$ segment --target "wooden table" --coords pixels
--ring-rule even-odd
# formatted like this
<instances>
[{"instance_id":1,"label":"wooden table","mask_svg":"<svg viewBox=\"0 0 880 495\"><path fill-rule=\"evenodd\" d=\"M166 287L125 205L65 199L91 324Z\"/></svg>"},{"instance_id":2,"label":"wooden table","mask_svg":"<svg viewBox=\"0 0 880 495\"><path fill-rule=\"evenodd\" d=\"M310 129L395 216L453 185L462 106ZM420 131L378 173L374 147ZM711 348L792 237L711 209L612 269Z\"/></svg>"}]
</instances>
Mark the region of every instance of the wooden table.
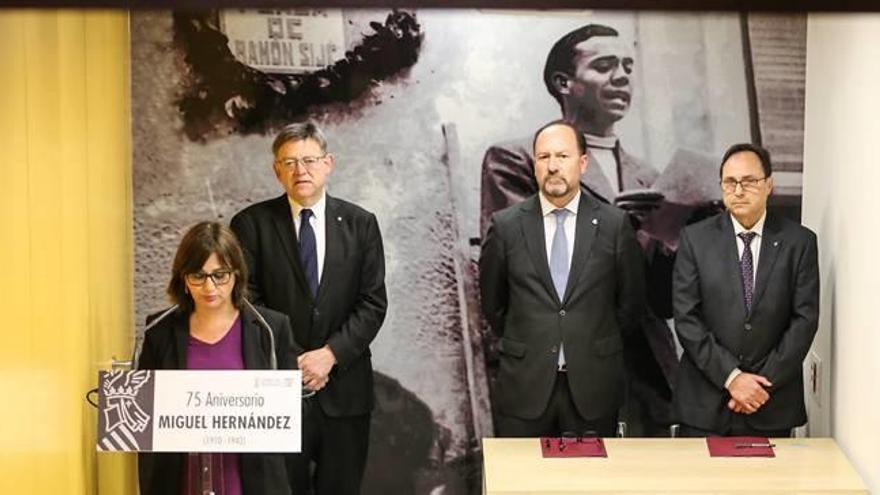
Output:
<instances>
[{"instance_id":1,"label":"wooden table","mask_svg":"<svg viewBox=\"0 0 880 495\"><path fill-rule=\"evenodd\" d=\"M605 439L607 458L543 458L538 439L516 439L484 438L483 443L483 493L487 495L529 494L632 493L803 493L868 494L867 489L861 479L831 438L793 439L774 439L776 458L711 458L704 439L685 438L673 439Z\"/></svg>"}]
</instances>

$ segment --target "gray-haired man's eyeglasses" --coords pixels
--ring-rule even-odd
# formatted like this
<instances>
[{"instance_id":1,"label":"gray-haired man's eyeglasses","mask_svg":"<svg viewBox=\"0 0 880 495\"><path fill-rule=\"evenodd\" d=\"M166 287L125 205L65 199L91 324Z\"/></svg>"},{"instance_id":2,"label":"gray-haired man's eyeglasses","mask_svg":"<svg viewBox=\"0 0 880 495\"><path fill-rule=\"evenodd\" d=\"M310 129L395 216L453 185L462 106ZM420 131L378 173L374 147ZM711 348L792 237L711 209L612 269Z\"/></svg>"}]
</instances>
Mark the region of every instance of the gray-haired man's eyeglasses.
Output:
<instances>
[{"instance_id":1,"label":"gray-haired man's eyeglasses","mask_svg":"<svg viewBox=\"0 0 880 495\"><path fill-rule=\"evenodd\" d=\"M326 154L319 156L307 156L299 158L285 158L280 160L276 160L277 163L289 170L295 170L300 163L306 170L311 170L327 156Z\"/></svg>"}]
</instances>

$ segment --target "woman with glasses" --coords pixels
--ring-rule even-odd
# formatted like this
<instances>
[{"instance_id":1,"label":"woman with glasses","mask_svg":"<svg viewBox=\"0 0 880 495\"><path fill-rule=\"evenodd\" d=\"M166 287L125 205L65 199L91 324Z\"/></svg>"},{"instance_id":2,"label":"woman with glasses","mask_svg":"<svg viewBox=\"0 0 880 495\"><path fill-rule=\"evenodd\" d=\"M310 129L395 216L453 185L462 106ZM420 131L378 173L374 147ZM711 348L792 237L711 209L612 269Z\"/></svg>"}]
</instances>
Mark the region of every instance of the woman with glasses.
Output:
<instances>
[{"instance_id":1,"label":"woman with glasses","mask_svg":"<svg viewBox=\"0 0 880 495\"><path fill-rule=\"evenodd\" d=\"M142 351L137 362L138 369L236 370L245 369L295 369L296 355L289 319L280 313L252 305L246 300L248 274L242 251L233 233L224 225L214 222L203 222L194 226L186 233L178 247L167 292L175 306L163 313L148 317ZM194 494L213 493L217 495L268 494L291 494L282 454L209 454L141 453L139 457L139 482L141 495ZM202 473L210 473L210 486L206 487Z\"/></svg>"}]
</instances>

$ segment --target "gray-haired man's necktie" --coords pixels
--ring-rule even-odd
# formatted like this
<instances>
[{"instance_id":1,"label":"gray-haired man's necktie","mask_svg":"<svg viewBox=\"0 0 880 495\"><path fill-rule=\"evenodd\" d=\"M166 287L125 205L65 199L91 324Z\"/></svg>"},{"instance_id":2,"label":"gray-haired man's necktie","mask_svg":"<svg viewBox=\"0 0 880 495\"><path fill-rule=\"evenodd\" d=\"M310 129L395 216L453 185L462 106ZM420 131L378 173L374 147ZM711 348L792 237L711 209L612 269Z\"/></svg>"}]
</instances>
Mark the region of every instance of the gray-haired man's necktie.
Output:
<instances>
[{"instance_id":1,"label":"gray-haired man's necktie","mask_svg":"<svg viewBox=\"0 0 880 495\"><path fill-rule=\"evenodd\" d=\"M299 236L299 253L302 266L313 299L316 298L319 284L317 265L317 253L315 232L310 223L310 218L313 214L312 210L308 209L303 209L300 213L301 218Z\"/></svg>"}]
</instances>

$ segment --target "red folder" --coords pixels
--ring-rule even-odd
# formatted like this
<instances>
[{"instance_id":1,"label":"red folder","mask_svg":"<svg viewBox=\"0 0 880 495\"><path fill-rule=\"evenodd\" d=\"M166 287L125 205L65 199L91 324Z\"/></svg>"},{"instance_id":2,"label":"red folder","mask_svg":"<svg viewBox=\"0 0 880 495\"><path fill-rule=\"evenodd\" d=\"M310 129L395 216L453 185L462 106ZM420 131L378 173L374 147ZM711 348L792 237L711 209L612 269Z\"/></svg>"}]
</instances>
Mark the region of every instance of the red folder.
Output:
<instances>
[{"instance_id":1,"label":"red folder","mask_svg":"<svg viewBox=\"0 0 880 495\"><path fill-rule=\"evenodd\" d=\"M558 457L607 457L604 441L600 438L541 437L540 442L543 458Z\"/></svg>"},{"instance_id":2,"label":"red folder","mask_svg":"<svg viewBox=\"0 0 880 495\"><path fill-rule=\"evenodd\" d=\"M772 445L767 437L707 437L706 440L711 457L775 457Z\"/></svg>"}]
</instances>

